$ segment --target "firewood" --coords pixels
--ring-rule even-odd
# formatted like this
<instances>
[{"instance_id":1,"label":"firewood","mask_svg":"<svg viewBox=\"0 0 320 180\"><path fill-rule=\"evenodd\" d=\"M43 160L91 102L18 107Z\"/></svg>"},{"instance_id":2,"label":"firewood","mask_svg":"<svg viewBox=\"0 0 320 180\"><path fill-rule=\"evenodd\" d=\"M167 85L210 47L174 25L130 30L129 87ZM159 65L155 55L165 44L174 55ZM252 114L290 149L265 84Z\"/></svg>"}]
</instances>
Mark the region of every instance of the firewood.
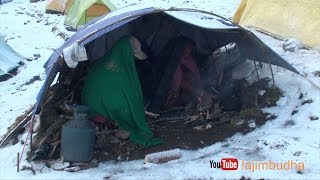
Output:
<instances>
[{"instance_id":1,"label":"firewood","mask_svg":"<svg viewBox=\"0 0 320 180\"><path fill-rule=\"evenodd\" d=\"M19 133L19 130L29 122L32 116L32 115L35 105L34 105L28 109L24 114L16 118L16 122L9 128L9 133L8 131L6 135L4 135L4 137L0 142L0 148L3 147L8 144L9 141ZM11 132L10 130L11 128Z\"/></svg>"},{"instance_id":2,"label":"firewood","mask_svg":"<svg viewBox=\"0 0 320 180\"><path fill-rule=\"evenodd\" d=\"M199 119L200 118L200 114L198 114L200 113L196 114L190 117L190 120L185 122L184 124L188 124L194 121Z\"/></svg>"},{"instance_id":3,"label":"firewood","mask_svg":"<svg viewBox=\"0 0 320 180\"><path fill-rule=\"evenodd\" d=\"M158 122L167 121L174 121L181 120L189 118L185 116L181 117L177 117L169 118L161 118L150 122L147 124L153 124Z\"/></svg>"},{"instance_id":4,"label":"firewood","mask_svg":"<svg viewBox=\"0 0 320 180\"><path fill-rule=\"evenodd\" d=\"M36 176L36 172L32 167L26 166L22 166L21 171L27 170L31 170L34 176L35 174Z\"/></svg>"},{"instance_id":5,"label":"firewood","mask_svg":"<svg viewBox=\"0 0 320 180\"><path fill-rule=\"evenodd\" d=\"M57 147L61 142L61 140L59 140L53 143L51 143L51 146L53 146L53 150L51 151L49 155L49 159L51 159Z\"/></svg>"},{"instance_id":6,"label":"firewood","mask_svg":"<svg viewBox=\"0 0 320 180\"><path fill-rule=\"evenodd\" d=\"M145 111L145 114L150 117L155 118L157 118L161 115L157 114L147 111Z\"/></svg>"},{"instance_id":7,"label":"firewood","mask_svg":"<svg viewBox=\"0 0 320 180\"><path fill-rule=\"evenodd\" d=\"M186 107L176 107L166 110L161 111L160 114L162 114L174 111L182 110Z\"/></svg>"},{"instance_id":8,"label":"firewood","mask_svg":"<svg viewBox=\"0 0 320 180\"><path fill-rule=\"evenodd\" d=\"M145 156L145 163L150 163L159 164L168 162L173 160L180 159L182 156L180 149L175 149L171 150L165 151L149 154Z\"/></svg>"}]
</instances>

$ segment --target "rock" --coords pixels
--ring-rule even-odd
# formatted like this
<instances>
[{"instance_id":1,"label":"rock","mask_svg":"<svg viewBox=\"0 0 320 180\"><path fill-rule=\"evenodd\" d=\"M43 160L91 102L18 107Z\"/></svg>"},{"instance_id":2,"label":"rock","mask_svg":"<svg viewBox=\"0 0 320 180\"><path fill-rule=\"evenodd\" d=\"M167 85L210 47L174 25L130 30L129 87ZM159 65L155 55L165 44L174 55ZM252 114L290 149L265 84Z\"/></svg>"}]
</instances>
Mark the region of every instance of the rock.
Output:
<instances>
[{"instance_id":1,"label":"rock","mask_svg":"<svg viewBox=\"0 0 320 180\"><path fill-rule=\"evenodd\" d=\"M55 170L63 170L71 165L70 164L69 162L56 162L54 163L49 167Z\"/></svg>"},{"instance_id":2,"label":"rock","mask_svg":"<svg viewBox=\"0 0 320 180\"><path fill-rule=\"evenodd\" d=\"M37 59L41 57L41 55L39 54L33 54L35 60L36 59Z\"/></svg>"},{"instance_id":3,"label":"rock","mask_svg":"<svg viewBox=\"0 0 320 180\"><path fill-rule=\"evenodd\" d=\"M300 40L299 42L297 39L291 38L287 38L289 39L285 39L282 46L283 50L286 51L294 52L298 50L301 46Z\"/></svg>"}]
</instances>

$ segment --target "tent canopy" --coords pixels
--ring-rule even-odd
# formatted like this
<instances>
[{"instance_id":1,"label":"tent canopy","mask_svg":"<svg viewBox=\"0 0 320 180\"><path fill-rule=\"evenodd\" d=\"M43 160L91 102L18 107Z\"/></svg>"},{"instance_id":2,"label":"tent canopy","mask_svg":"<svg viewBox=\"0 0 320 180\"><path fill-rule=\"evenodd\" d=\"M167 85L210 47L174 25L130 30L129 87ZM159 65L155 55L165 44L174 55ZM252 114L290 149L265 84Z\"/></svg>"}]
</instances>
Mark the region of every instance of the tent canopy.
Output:
<instances>
[{"instance_id":1,"label":"tent canopy","mask_svg":"<svg viewBox=\"0 0 320 180\"><path fill-rule=\"evenodd\" d=\"M285 68L296 73L299 72L286 61L267 46L252 33L234 24L230 21L226 19L211 13L189 9L158 9L150 6L134 5L117 10L94 20L79 30L51 55L45 65L47 77L43 86L38 95L38 105L39 105L58 72L66 68L65 63L61 57L63 50L77 42L84 44L90 61L95 60L101 57L122 37L126 35L132 35L138 38L142 43L149 47L150 53L155 56L158 55L169 40L179 35L188 37L194 41L196 45L196 51L201 54L209 56L217 49L234 41L238 45L241 52L248 59L269 63Z\"/></svg>"},{"instance_id":2,"label":"tent canopy","mask_svg":"<svg viewBox=\"0 0 320 180\"><path fill-rule=\"evenodd\" d=\"M281 37L284 38L296 38L306 45L312 47L316 48L320 48L320 35L319 31L320 27L320 0L301 0L297 1L287 0L242 0L242 1L233 17L233 22L237 23L242 26L251 26Z\"/></svg>"},{"instance_id":3,"label":"tent canopy","mask_svg":"<svg viewBox=\"0 0 320 180\"><path fill-rule=\"evenodd\" d=\"M69 11L70 6L73 2L75 0L47 0L46 9L46 13L59 13L63 14L67 13L68 9Z\"/></svg>"},{"instance_id":4,"label":"tent canopy","mask_svg":"<svg viewBox=\"0 0 320 180\"><path fill-rule=\"evenodd\" d=\"M65 21L65 25L73 28L76 29L81 26L82 26L87 23L93 19L116 9L114 5L108 0L84 0L86 1L78 0L73 0L73 2L69 10L68 9L68 14Z\"/></svg>"},{"instance_id":5,"label":"tent canopy","mask_svg":"<svg viewBox=\"0 0 320 180\"><path fill-rule=\"evenodd\" d=\"M10 71L19 66L19 64L18 63L22 61L23 57L21 56L15 51L0 37L0 76L6 74Z\"/></svg>"}]
</instances>

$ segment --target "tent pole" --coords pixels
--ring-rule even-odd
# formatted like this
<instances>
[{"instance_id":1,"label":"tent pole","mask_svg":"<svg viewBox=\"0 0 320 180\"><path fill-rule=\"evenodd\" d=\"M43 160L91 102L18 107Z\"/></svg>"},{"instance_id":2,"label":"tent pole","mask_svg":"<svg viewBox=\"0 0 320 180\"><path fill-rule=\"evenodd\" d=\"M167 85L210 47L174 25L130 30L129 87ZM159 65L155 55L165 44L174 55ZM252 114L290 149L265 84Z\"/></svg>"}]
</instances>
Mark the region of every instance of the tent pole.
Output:
<instances>
[{"instance_id":1,"label":"tent pole","mask_svg":"<svg viewBox=\"0 0 320 180\"><path fill-rule=\"evenodd\" d=\"M258 78L259 81L260 79L257 67L256 62L257 61L253 60L255 68L256 73Z\"/></svg>"},{"instance_id":2,"label":"tent pole","mask_svg":"<svg viewBox=\"0 0 320 180\"><path fill-rule=\"evenodd\" d=\"M274 77L272 66L268 55L267 57L268 61L271 73L272 77L273 84L273 88L275 86L275 82Z\"/></svg>"},{"instance_id":3,"label":"tent pole","mask_svg":"<svg viewBox=\"0 0 320 180\"><path fill-rule=\"evenodd\" d=\"M255 93L256 91L255 96L255 104L257 108L258 106L258 86L257 88L258 84L258 82L255 86ZM257 61L253 60L255 68L255 69L257 76L259 82L260 80L260 79L257 67L256 62Z\"/></svg>"},{"instance_id":4,"label":"tent pole","mask_svg":"<svg viewBox=\"0 0 320 180\"><path fill-rule=\"evenodd\" d=\"M261 46L263 53L263 57L264 55L267 59L270 69L272 77L273 85L274 90L275 88L275 83L273 71L271 64L271 62L269 56L270 55L266 55L265 50L260 44L260 48Z\"/></svg>"}]
</instances>

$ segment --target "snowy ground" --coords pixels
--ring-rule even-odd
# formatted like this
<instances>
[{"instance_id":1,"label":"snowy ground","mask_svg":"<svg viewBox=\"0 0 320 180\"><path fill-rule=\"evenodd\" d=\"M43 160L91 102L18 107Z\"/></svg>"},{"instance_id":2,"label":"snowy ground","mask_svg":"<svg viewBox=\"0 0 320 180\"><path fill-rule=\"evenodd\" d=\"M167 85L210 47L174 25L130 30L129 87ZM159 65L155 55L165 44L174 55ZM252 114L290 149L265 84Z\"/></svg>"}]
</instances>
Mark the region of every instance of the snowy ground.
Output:
<instances>
[{"instance_id":1,"label":"snowy ground","mask_svg":"<svg viewBox=\"0 0 320 180\"><path fill-rule=\"evenodd\" d=\"M282 47L282 42L271 37L255 32L257 36L273 49L315 84L313 85L302 77L277 67L273 67L276 85L284 91L284 96L278 102L276 107L265 109L265 111L277 115L277 119L268 122L263 126L246 135L238 134L231 137L224 142L218 143L196 151L182 151L182 159L159 165L143 164L143 160L117 163L113 162L101 163L98 168L72 173L53 170L45 167L34 176L31 171L22 171L16 174L16 153L21 151L23 146L19 143L13 146L8 146L0 150L0 179L20 179L24 178L31 179L99 179L106 177L113 179L167 179L226 178L239 178L243 176L249 178L294 179L320 179L320 120L310 120L316 117L320 117L320 90L315 85L320 86L320 77L316 77L313 73L320 70L320 53L316 51L301 49L296 52L283 52ZM0 83L0 110L1 116L0 137L5 134L7 129L14 121L16 117L20 115L35 103L35 98L45 78L43 65L55 48L64 43L62 37L57 35L60 31L71 35L72 33L66 31L63 26L64 16L44 14L45 2L30 4L28 0L12 0L14 1L0 5L0 35L18 52L24 57L32 59L32 61L25 60L25 65L19 68L19 73L15 77ZM240 169L236 171L224 171L210 168L210 160L218 161L227 157L234 157L244 161L283 162L291 161L304 163L304 170L297 174L297 170L260 170L252 171ZM185 7L203 9L230 18L238 5L239 0L188 0L182 1L166 0L155 0L151 3L160 3L171 4L175 7ZM113 0L117 7L124 6L136 1ZM261 76L271 77L269 68L265 66L260 71ZM24 84L35 76L40 76L40 80L28 85ZM27 134L20 137L23 141ZM33 58L39 54L40 58ZM255 77L249 77L252 81ZM310 103L304 103L311 99ZM24 160L23 164L28 164ZM55 28L59 29L52 32Z\"/></svg>"}]
</instances>

